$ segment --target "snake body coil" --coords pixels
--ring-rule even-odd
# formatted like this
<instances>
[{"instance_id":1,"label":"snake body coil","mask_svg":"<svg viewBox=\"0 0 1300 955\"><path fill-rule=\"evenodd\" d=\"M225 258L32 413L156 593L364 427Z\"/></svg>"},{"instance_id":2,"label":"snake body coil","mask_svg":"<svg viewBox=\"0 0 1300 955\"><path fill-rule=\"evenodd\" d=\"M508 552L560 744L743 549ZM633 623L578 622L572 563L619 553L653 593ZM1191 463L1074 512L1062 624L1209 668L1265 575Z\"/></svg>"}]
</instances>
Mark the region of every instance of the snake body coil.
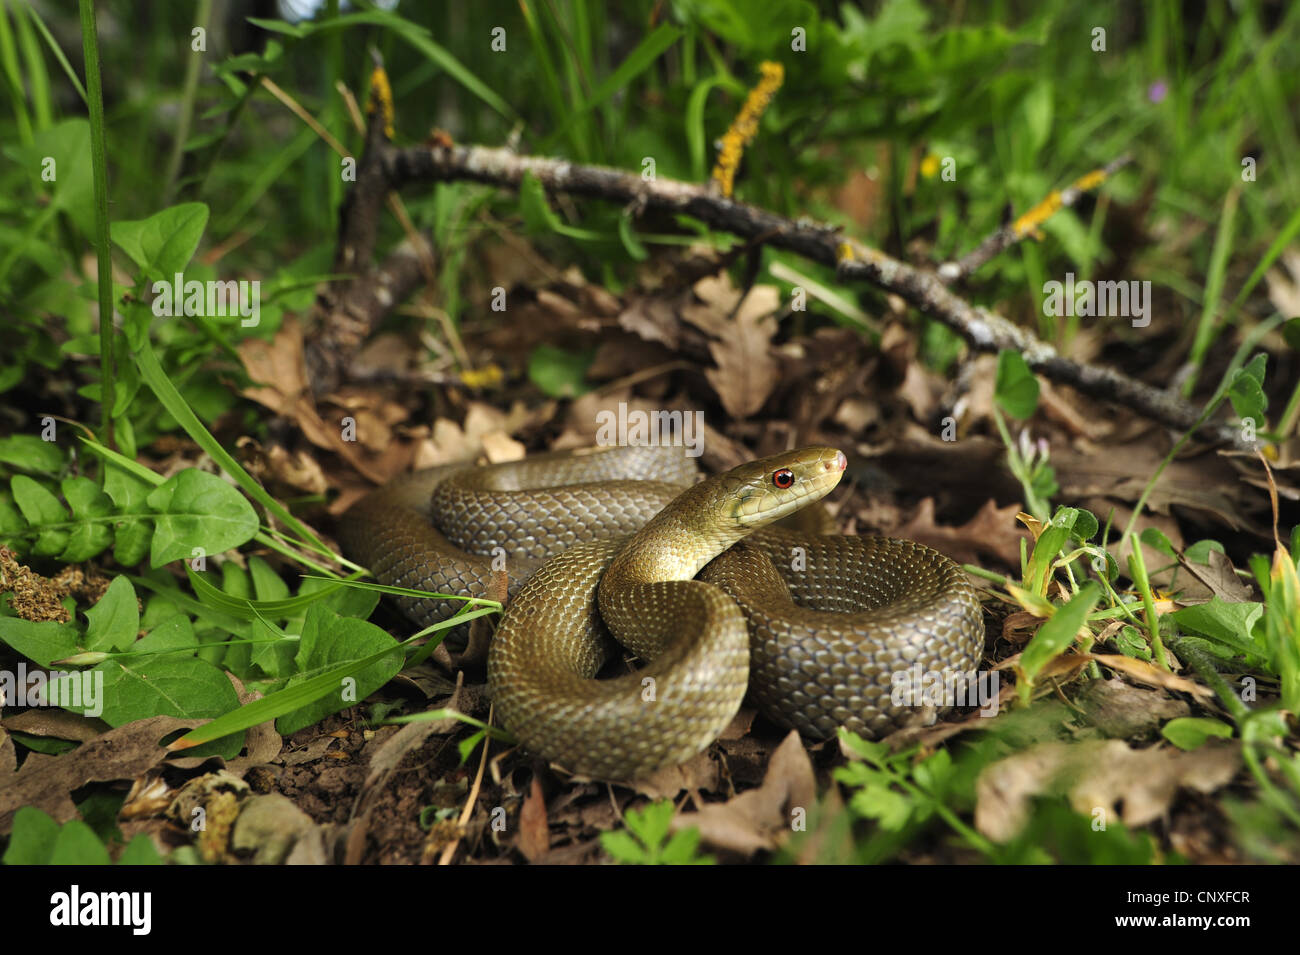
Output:
<instances>
[{"instance_id":1,"label":"snake body coil","mask_svg":"<svg viewBox=\"0 0 1300 955\"><path fill-rule=\"evenodd\" d=\"M923 545L891 539L800 535L766 526L821 497L838 483L846 462L840 451L810 448L762 459L691 485L693 465L676 449L621 448L551 455L485 468L439 468L393 481L349 510L339 528L344 549L385 584L482 597L492 577L492 555L509 558L511 600L494 638L488 660L489 688L504 723L527 748L581 774L610 779L635 778L694 756L715 739L737 711L748 687L756 701L775 721L814 737L829 737L840 724L868 736L936 717L936 707L916 705L907 677L915 671L962 675L974 671L983 648L982 616L976 594L956 564ZM633 673L601 681L593 678L618 650L609 633L648 664ZM421 626L446 618L454 607L449 601L401 599L402 610Z\"/></svg>"}]
</instances>

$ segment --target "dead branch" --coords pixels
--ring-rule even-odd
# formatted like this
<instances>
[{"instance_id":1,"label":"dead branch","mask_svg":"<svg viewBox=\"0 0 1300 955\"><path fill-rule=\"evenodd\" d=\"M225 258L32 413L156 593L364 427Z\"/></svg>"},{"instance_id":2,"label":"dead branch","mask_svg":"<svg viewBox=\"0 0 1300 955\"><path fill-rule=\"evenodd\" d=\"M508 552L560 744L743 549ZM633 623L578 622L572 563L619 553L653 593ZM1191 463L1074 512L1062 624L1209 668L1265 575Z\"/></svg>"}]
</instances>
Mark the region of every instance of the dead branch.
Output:
<instances>
[{"instance_id":1,"label":"dead branch","mask_svg":"<svg viewBox=\"0 0 1300 955\"><path fill-rule=\"evenodd\" d=\"M398 148L381 140L378 155L367 157L367 165L380 170L389 189L415 182L468 180L517 189L526 174L533 174L547 190L691 216L720 231L763 242L835 268L840 279L865 281L898 295L923 313L951 328L978 351L1019 350L1032 370L1093 397L1122 405L1171 428L1184 431L1194 424L1200 411L1176 395L1134 379L1115 370L1068 359L1030 333L989 310L973 305L951 291L935 271L921 270L840 234L839 228L804 220L795 221L758 207L719 196L710 186L660 178L648 181L634 173L551 158L523 156L502 148L437 144ZM1203 427L1204 436L1244 450L1251 450L1238 430L1222 423Z\"/></svg>"},{"instance_id":2,"label":"dead branch","mask_svg":"<svg viewBox=\"0 0 1300 955\"><path fill-rule=\"evenodd\" d=\"M1098 187L1131 161L1130 156L1121 156L1102 167L1077 179L1063 190L1053 192L1023 215L999 228L976 247L956 261L942 264L936 271L943 282L952 283L971 274L1006 249L1036 232L1039 224L1060 209L1070 207L1086 192Z\"/></svg>"}]
</instances>

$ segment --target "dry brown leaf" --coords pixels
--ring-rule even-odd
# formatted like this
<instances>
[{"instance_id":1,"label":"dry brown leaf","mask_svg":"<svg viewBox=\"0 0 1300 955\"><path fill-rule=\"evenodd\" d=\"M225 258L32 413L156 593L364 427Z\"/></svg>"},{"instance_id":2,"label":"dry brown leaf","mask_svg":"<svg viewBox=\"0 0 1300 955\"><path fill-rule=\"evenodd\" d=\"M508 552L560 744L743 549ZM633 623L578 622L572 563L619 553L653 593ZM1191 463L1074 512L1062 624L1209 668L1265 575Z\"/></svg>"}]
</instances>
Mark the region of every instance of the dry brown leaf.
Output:
<instances>
[{"instance_id":1,"label":"dry brown leaf","mask_svg":"<svg viewBox=\"0 0 1300 955\"><path fill-rule=\"evenodd\" d=\"M1208 553L1208 564L1199 564L1188 560L1180 549L1179 554L1179 563L1214 595L1227 602L1246 602L1255 599L1252 589L1236 573L1232 563L1225 555L1213 550Z\"/></svg>"},{"instance_id":2,"label":"dry brown leaf","mask_svg":"<svg viewBox=\"0 0 1300 955\"><path fill-rule=\"evenodd\" d=\"M37 736L85 742L103 733L108 726L100 720L60 709L38 707L4 718L0 723L5 729Z\"/></svg>"},{"instance_id":3,"label":"dry brown leaf","mask_svg":"<svg viewBox=\"0 0 1300 955\"><path fill-rule=\"evenodd\" d=\"M891 531L893 536L914 540L932 547L959 563L979 564L979 554L995 557L1010 566L1019 567L1020 541L1027 533L1015 522L1015 515L1021 510L1018 504L1009 505L1005 508L998 508L992 498L987 500L976 515L968 522L958 527L937 526L934 522L934 500L928 496L920 502L916 512L906 524Z\"/></svg>"},{"instance_id":4,"label":"dry brown leaf","mask_svg":"<svg viewBox=\"0 0 1300 955\"><path fill-rule=\"evenodd\" d=\"M159 743L160 739L178 730L192 728L207 721L181 720L167 715L133 722L108 731L84 743L76 749L57 756L33 753L28 756L19 770L0 781L0 834L9 833L16 810L24 806L36 806L61 823L79 817L70 794L91 782L133 780L169 757L167 752Z\"/></svg>"},{"instance_id":5,"label":"dry brown leaf","mask_svg":"<svg viewBox=\"0 0 1300 955\"><path fill-rule=\"evenodd\" d=\"M287 316L271 342L249 337L239 344L238 350L250 379L255 384L243 390L242 394L296 423L305 437L318 447L338 453L358 471L377 483L382 483L390 476L375 468L358 450L355 442L343 440L341 426L326 423L320 416L310 392L303 355L303 338L300 327L292 317Z\"/></svg>"},{"instance_id":6,"label":"dry brown leaf","mask_svg":"<svg viewBox=\"0 0 1300 955\"><path fill-rule=\"evenodd\" d=\"M733 851L747 856L759 851L777 848L791 833L795 810L806 812L812 807L816 797L816 785L811 763L797 733L792 731L774 752L761 786L734 797L723 804L710 804L693 813L680 813L673 820L673 830L697 826L703 842L718 849Z\"/></svg>"},{"instance_id":7,"label":"dry brown leaf","mask_svg":"<svg viewBox=\"0 0 1300 955\"><path fill-rule=\"evenodd\" d=\"M1187 703L1162 692L1135 687L1120 679L1098 679L1087 681L1074 701L1083 711L1087 721L1108 738L1125 739L1150 735L1169 719L1188 716L1191 711Z\"/></svg>"},{"instance_id":8,"label":"dry brown leaf","mask_svg":"<svg viewBox=\"0 0 1300 955\"><path fill-rule=\"evenodd\" d=\"M1002 639L1018 646L1027 643L1042 622L1041 618L1034 614L1026 611L1018 611L1009 615L1003 620L1002 631Z\"/></svg>"},{"instance_id":9,"label":"dry brown leaf","mask_svg":"<svg viewBox=\"0 0 1300 955\"><path fill-rule=\"evenodd\" d=\"M1225 458L1212 454L1204 454L1191 458L1178 458L1170 462L1148 497L1148 510L1167 515L1171 505L1198 512L1235 529L1262 529L1244 511L1259 504L1258 496L1238 479L1235 469ZM1136 503L1167 451L1166 443L1147 436L1140 440L1110 446L1103 455L1066 448L1053 448L1051 458L1063 499L1078 500L1096 496L1127 503ZM1099 517L1105 513L1105 507L1094 511Z\"/></svg>"},{"instance_id":10,"label":"dry brown leaf","mask_svg":"<svg viewBox=\"0 0 1300 955\"><path fill-rule=\"evenodd\" d=\"M682 792L690 792L694 798L701 792L716 792L720 786L721 776L717 762L705 751L676 766L666 767L642 779L633 781L628 784L633 790L654 800L672 799Z\"/></svg>"},{"instance_id":11,"label":"dry brown leaf","mask_svg":"<svg viewBox=\"0 0 1300 955\"><path fill-rule=\"evenodd\" d=\"M635 298L619 313L617 321L620 327L647 342L662 344L675 352L680 344L682 331L679 318L673 304L661 295L651 295Z\"/></svg>"},{"instance_id":12,"label":"dry brown leaf","mask_svg":"<svg viewBox=\"0 0 1300 955\"><path fill-rule=\"evenodd\" d=\"M726 272L706 277L695 283L694 291L704 304L682 306L681 317L714 338L709 347L716 367L705 371L705 376L732 418L745 418L757 411L767 399L776 383L778 365L771 351L771 341L778 327L773 315L780 305L780 294L776 286L754 285L741 301L741 292L733 287Z\"/></svg>"},{"instance_id":13,"label":"dry brown leaf","mask_svg":"<svg viewBox=\"0 0 1300 955\"><path fill-rule=\"evenodd\" d=\"M1116 739L1070 744L1057 742L1041 744L987 766L977 777L975 823L980 833L1001 843L1014 838L1028 820L1034 796L1066 795L1075 811L1105 821L1120 816L1129 827L1142 826L1164 815L1180 787L1208 793L1230 782L1240 766L1240 752L1237 743L1209 743L1189 753L1160 746L1137 750ZM1122 802L1122 815L1116 808Z\"/></svg>"},{"instance_id":14,"label":"dry brown leaf","mask_svg":"<svg viewBox=\"0 0 1300 955\"><path fill-rule=\"evenodd\" d=\"M545 800L539 779L534 777L528 794L525 798L519 816L519 834L515 844L528 861L535 862L544 856L550 849L550 834Z\"/></svg>"},{"instance_id":15,"label":"dry brown leaf","mask_svg":"<svg viewBox=\"0 0 1300 955\"><path fill-rule=\"evenodd\" d=\"M1130 657L1116 654L1085 654L1101 664L1123 672L1128 676L1144 684L1178 692L1185 692L1203 701L1213 700L1214 694L1208 687L1164 670L1150 663Z\"/></svg>"}]
</instances>

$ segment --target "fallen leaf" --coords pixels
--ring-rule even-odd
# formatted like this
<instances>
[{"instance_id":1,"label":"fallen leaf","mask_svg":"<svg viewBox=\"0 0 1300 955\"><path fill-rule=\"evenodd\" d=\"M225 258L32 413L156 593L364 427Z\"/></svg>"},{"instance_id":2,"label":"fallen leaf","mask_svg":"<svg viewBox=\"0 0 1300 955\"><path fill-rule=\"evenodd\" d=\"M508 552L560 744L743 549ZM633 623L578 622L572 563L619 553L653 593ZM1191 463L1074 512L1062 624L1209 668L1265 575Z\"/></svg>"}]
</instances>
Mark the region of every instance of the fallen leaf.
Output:
<instances>
[{"instance_id":1,"label":"fallen leaf","mask_svg":"<svg viewBox=\"0 0 1300 955\"><path fill-rule=\"evenodd\" d=\"M183 720L168 716L159 716L126 724L108 731L59 756L31 753L19 769L0 782L0 835L9 833L16 810L24 806L36 806L61 823L80 817L70 795L91 782L109 782L135 779L168 757L168 753L159 743L160 739L178 730L193 728L207 721Z\"/></svg>"},{"instance_id":2,"label":"fallen leaf","mask_svg":"<svg viewBox=\"0 0 1300 955\"><path fill-rule=\"evenodd\" d=\"M790 836L796 811L805 813L813 807L816 797L816 786L812 765L797 733L792 731L774 752L761 786L736 796L724 803L706 805L697 812L679 813L672 822L674 831L694 826L698 827L703 842L718 849L733 851L748 856L760 851L775 849Z\"/></svg>"},{"instance_id":3,"label":"fallen leaf","mask_svg":"<svg viewBox=\"0 0 1300 955\"><path fill-rule=\"evenodd\" d=\"M959 563L979 564L979 554L993 556L1009 566L1019 567L1020 541L1027 534L1016 524L1015 516L1021 510L1018 503L1000 509L992 499L988 499L973 518L959 527L938 526L934 522L934 498L927 497L921 501L915 513L907 523L891 531L892 536L910 539L934 548Z\"/></svg>"},{"instance_id":4,"label":"fallen leaf","mask_svg":"<svg viewBox=\"0 0 1300 955\"><path fill-rule=\"evenodd\" d=\"M525 798L519 814L519 835L515 844L528 861L536 862L550 850L550 833L545 800L539 779L534 777L528 794Z\"/></svg>"},{"instance_id":5,"label":"fallen leaf","mask_svg":"<svg viewBox=\"0 0 1300 955\"><path fill-rule=\"evenodd\" d=\"M1242 762L1237 743L1209 743L1189 753L1161 746L1135 750L1119 739L1072 744L1056 742L1041 744L987 766L976 780L975 826L983 835L1002 843L1015 837L1029 818L1033 797L1066 795L1075 811L1103 820L1118 817L1129 827L1142 826L1164 815L1180 787L1207 794L1230 782Z\"/></svg>"},{"instance_id":6,"label":"fallen leaf","mask_svg":"<svg viewBox=\"0 0 1300 955\"><path fill-rule=\"evenodd\" d=\"M1073 701L1081 708L1087 721L1107 737L1115 739L1125 739L1152 735L1169 719L1189 715L1191 711L1187 703L1162 692L1135 687L1120 679L1098 679L1088 681Z\"/></svg>"}]
</instances>

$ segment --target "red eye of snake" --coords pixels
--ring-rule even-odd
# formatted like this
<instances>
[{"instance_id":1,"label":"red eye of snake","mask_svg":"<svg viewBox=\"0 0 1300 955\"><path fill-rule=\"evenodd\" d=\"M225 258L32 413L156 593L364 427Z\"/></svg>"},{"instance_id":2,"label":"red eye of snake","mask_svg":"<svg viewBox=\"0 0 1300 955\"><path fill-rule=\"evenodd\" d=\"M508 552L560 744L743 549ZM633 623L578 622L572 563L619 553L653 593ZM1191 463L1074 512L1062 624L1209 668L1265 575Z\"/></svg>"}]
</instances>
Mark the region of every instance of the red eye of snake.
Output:
<instances>
[{"instance_id":1,"label":"red eye of snake","mask_svg":"<svg viewBox=\"0 0 1300 955\"><path fill-rule=\"evenodd\" d=\"M772 479L775 486L780 489L788 489L794 482L794 477L793 472L789 469L783 468L774 472Z\"/></svg>"}]
</instances>

